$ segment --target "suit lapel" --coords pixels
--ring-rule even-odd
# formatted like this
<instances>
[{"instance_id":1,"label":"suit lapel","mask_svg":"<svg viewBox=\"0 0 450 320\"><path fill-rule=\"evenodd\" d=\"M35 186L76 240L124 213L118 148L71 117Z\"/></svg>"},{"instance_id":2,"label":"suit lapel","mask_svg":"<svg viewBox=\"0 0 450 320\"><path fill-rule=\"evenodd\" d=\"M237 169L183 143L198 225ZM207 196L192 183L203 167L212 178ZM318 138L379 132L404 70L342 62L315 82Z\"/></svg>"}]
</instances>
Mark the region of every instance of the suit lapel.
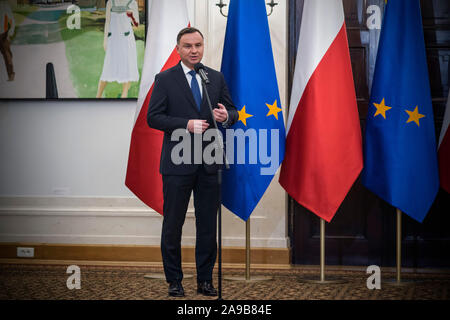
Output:
<instances>
[{"instance_id":1,"label":"suit lapel","mask_svg":"<svg viewBox=\"0 0 450 320\"><path fill-rule=\"evenodd\" d=\"M192 91L188 83L182 67L181 66L181 62L179 62L176 69L175 70L175 78L179 85L182 90L183 94L187 97L190 103L191 107L192 107L198 112L197 104L196 103L193 96ZM203 97L202 99L202 105L203 103Z\"/></svg>"}]
</instances>

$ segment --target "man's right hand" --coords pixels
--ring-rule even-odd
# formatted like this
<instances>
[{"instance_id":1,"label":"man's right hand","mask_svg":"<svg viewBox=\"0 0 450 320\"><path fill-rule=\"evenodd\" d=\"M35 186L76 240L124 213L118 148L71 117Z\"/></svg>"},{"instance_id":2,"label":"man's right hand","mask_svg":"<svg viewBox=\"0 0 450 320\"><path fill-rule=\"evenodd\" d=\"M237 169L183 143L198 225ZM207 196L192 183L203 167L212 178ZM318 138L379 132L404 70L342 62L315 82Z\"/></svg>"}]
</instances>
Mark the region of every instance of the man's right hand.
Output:
<instances>
[{"instance_id":1,"label":"man's right hand","mask_svg":"<svg viewBox=\"0 0 450 320\"><path fill-rule=\"evenodd\" d=\"M197 119L192 119L188 121L187 130L192 133L202 133L209 127L209 123L205 120Z\"/></svg>"}]
</instances>

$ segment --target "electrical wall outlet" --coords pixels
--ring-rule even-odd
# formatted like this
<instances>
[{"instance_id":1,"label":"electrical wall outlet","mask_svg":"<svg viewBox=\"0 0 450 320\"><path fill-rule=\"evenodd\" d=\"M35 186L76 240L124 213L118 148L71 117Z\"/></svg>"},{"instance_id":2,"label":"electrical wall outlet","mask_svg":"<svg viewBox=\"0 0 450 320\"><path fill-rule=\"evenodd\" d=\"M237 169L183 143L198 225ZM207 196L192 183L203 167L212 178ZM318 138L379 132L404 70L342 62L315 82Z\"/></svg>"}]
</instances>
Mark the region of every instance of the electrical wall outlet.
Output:
<instances>
[{"instance_id":1,"label":"electrical wall outlet","mask_svg":"<svg viewBox=\"0 0 450 320\"><path fill-rule=\"evenodd\" d=\"M66 187L55 187L52 189L52 193L56 195L61 196L69 195L70 193L70 188Z\"/></svg>"},{"instance_id":2,"label":"electrical wall outlet","mask_svg":"<svg viewBox=\"0 0 450 320\"><path fill-rule=\"evenodd\" d=\"M25 257L30 258L34 257L34 248L28 247L17 247L17 257Z\"/></svg>"}]
</instances>

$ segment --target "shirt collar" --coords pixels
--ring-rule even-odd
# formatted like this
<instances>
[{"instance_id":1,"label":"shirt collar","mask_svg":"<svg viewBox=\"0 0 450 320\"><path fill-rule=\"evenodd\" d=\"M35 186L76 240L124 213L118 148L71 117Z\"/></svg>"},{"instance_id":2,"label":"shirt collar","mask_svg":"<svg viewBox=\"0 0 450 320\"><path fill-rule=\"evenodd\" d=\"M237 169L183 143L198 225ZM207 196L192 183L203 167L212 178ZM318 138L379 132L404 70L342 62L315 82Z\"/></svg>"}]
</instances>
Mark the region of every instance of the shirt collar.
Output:
<instances>
[{"instance_id":1,"label":"shirt collar","mask_svg":"<svg viewBox=\"0 0 450 320\"><path fill-rule=\"evenodd\" d=\"M188 67L181 61L179 62L181 62L181 66L185 75L189 73L191 71L193 71Z\"/></svg>"}]
</instances>

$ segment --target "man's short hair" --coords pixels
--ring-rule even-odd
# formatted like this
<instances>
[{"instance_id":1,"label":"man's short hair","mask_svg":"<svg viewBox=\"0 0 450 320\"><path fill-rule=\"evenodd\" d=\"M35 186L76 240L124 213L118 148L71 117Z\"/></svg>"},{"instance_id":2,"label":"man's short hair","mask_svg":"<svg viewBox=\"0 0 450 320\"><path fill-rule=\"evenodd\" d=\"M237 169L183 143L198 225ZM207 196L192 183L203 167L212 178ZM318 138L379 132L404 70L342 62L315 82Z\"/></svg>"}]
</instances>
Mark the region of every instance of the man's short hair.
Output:
<instances>
[{"instance_id":1,"label":"man's short hair","mask_svg":"<svg viewBox=\"0 0 450 320\"><path fill-rule=\"evenodd\" d=\"M181 38L183 35L198 32L200 34L202 38L204 38L202 33L197 29L193 27L188 27L184 28L178 33L177 38L177 43L178 45Z\"/></svg>"}]
</instances>

